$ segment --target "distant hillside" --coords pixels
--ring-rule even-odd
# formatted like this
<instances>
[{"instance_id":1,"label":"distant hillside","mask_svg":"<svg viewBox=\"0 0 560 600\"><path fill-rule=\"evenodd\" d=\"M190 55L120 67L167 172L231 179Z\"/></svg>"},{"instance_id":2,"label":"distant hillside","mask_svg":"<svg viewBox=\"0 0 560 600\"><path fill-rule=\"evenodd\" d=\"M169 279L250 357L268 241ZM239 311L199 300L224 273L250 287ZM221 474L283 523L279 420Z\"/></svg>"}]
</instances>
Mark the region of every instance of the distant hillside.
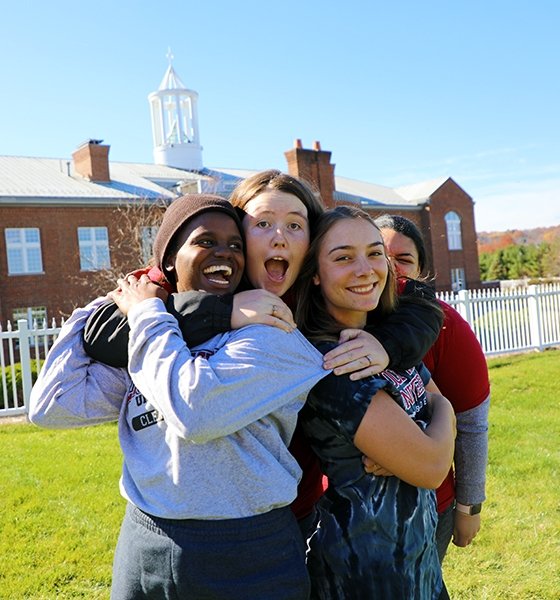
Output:
<instances>
[{"instance_id":1,"label":"distant hillside","mask_svg":"<svg viewBox=\"0 0 560 600\"><path fill-rule=\"evenodd\" d=\"M479 253L488 252L492 252L511 245L528 245L539 244L543 242L551 243L560 239L560 225L551 227L542 227L533 229L521 230L509 230L505 232L479 232L477 235L478 247Z\"/></svg>"}]
</instances>

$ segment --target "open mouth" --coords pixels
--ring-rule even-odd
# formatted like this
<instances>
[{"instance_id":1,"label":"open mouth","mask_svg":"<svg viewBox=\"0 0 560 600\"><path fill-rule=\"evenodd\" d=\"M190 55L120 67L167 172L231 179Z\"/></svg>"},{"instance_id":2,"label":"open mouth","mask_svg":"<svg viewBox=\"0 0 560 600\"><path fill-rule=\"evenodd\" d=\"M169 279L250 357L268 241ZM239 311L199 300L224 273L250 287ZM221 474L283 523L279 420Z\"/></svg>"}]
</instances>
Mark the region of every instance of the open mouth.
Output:
<instances>
[{"instance_id":1,"label":"open mouth","mask_svg":"<svg viewBox=\"0 0 560 600\"><path fill-rule=\"evenodd\" d=\"M289 264L285 259L277 257L272 258L267 260L264 264L269 277L273 280L278 282L282 281L285 277Z\"/></svg>"},{"instance_id":2,"label":"open mouth","mask_svg":"<svg viewBox=\"0 0 560 600\"><path fill-rule=\"evenodd\" d=\"M231 267L228 265L214 265L204 269L203 273L211 283L217 285L221 286L225 286L229 285L231 277L233 272Z\"/></svg>"}]
</instances>

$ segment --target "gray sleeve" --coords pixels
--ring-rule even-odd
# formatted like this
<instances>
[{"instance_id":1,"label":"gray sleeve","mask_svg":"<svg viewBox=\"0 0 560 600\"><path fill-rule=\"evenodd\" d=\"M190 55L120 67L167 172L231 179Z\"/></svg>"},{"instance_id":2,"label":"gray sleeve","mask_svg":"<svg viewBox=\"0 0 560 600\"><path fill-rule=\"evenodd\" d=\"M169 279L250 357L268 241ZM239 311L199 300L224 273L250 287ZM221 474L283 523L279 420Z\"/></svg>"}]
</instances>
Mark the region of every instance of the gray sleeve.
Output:
<instances>
[{"instance_id":1,"label":"gray sleeve","mask_svg":"<svg viewBox=\"0 0 560 600\"><path fill-rule=\"evenodd\" d=\"M207 358L201 355L194 357L184 341L175 319L167 313L161 300L151 299L144 301L129 311L128 317L131 328L129 347L129 371L133 381L144 396L164 417L167 424L177 436L196 443L201 443L231 434L292 402L300 402L300 409L312 386L329 372L322 368L322 355L297 330L287 333L277 328L263 325L252 325L226 334L227 341L212 348L216 341L209 340L207 347Z\"/></svg>"},{"instance_id":2,"label":"gray sleeve","mask_svg":"<svg viewBox=\"0 0 560 600\"><path fill-rule=\"evenodd\" d=\"M124 370L110 367L95 361L86 354L83 345L83 332L87 319L99 304L98 300L83 308L76 309L63 326L57 339L50 350L36 382L32 388L29 411L29 418L34 424L49 428L68 428L79 427L117 420L127 388L127 377Z\"/></svg>"},{"instance_id":3,"label":"gray sleeve","mask_svg":"<svg viewBox=\"0 0 560 600\"><path fill-rule=\"evenodd\" d=\"M480 503L485 500L485 489L486 471L488 456L488 417L490 402L490 396L483 402L474 408L457 414L457 432L454 461L456 482L456 498L459 503L469 505Z\"/></svg>"}]
</instances>

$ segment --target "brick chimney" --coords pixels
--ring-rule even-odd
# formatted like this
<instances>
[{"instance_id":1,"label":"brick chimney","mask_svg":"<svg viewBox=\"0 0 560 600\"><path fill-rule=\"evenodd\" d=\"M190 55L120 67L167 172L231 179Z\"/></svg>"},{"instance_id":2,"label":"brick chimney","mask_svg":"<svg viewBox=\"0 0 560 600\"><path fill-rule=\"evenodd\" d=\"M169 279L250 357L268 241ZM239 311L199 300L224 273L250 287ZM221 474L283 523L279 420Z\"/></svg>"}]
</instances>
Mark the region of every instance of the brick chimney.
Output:
<instances>
[{"instance_id":1,"label":"brick chimney","mask_svg":"<svg viewBox=\"0 0 560 600\"><path fill-rule=\"evenodd\" d=\"M322 150L319 142L315 141L313 145L313 149L304 149L300 139L296 139L293 148L284 153L288 164L288 173L293 176L301 178L309 182L319 191L324 204L327 208L331 208L335 206L333 194L335 189L335 184L334 171L335 165L331 164L331 152Z\"/></svg>"},{"instance_id":2,"label":"brick chimney","mask_svg":"<svg viewBox=\"0 0 560 600\"><path fill-rule=\"evenodd\" d=\"M103 140L98 140L90 139L78 147L72 155L74 163L74 169L75 173L91 181L98 182L110 182L109 163L108 157L110 146L101 144Z\"/></svg>"}]
</instances>

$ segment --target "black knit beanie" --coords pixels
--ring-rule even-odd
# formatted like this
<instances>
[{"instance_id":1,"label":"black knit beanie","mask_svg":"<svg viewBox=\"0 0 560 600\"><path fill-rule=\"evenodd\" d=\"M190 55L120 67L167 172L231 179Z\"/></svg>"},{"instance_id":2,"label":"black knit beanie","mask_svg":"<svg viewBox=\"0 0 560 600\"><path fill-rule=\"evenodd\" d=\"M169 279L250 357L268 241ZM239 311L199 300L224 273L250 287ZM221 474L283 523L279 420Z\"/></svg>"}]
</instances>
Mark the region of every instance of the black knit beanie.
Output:
<instances>
[{"instance_id":1,"label":"black knit beanie","mask_svg":"<svg viewBox=\"0 0 560 600\"><path fill-rule=\"evenodd\" d=\"M230 216L235 222L243 238L243 231L239 215L230 202L216 195L204 194L187 194L174 200L167 208L153 244L153 255L160 270L164 271L164 260L170 250L170 246L175 235L194 217L204 212L211 211L221 211Z\"/></svg>"}]
</instances>

